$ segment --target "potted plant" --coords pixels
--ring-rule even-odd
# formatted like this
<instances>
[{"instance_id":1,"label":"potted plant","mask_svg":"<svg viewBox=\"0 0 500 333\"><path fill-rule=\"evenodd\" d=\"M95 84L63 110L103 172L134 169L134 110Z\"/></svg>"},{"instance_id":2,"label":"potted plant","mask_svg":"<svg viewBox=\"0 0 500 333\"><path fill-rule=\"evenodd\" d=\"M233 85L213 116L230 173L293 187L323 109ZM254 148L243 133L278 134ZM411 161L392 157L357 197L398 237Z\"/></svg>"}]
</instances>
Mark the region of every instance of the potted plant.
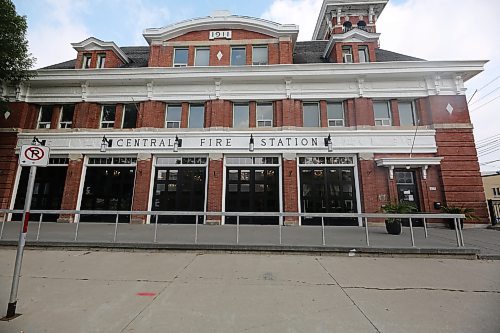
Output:
<instances>
[{"instance_id":1,"label":"potted plant","mask_svg":"<svg viewBox=\"0 0 500 333\"><path fill-rule=\"evenodd\" d=\"M408 214L416 211L417 209L415 205L411 203L405 202L396 202L394 203L387 203L381 207L382 212L390 214ZM388 218L385 222L387 233L395 235L400 235L402 231L402 223L403 219L399 218Z\"/></svg>"},{"instance_id":2,"label":"potted plant","mask_svg":"<svg viewBox=\"0 0 500 333\"><path fill-rule=\"evenodd\" d=\"M477 220L478 218L474 213L474 209L470 208L461 207L453 206L442 206L441 209L444 213L451 214L461 214L465 215L465 219L468 220ZM455 225L454 221L450 219L449 221L448 219L448 224L449 228L454 230L455 229ZM460 222L460 228L463 229L463 225L464 221L463 218Z\"/></svg>"}]
</instances>

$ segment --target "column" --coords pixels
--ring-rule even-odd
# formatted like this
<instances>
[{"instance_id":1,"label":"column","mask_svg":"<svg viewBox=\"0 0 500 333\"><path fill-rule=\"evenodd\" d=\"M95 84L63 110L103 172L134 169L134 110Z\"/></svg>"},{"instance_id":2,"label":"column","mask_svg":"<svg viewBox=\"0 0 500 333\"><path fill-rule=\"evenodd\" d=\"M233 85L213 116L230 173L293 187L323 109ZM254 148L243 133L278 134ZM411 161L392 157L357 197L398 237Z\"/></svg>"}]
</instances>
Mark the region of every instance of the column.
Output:
<instances>
[{"instance_id":1,"label":"column","mask_svg":"<svg viewBox=\"0 0 500 333\"><path fill-rule=\"evenodd\" d=\"M288 154L284 153L283 156L283 211L286 213L299 213L298 204L298 199L299 195L298 191L298 180L297 165L296 154ZM299 217L285 217L284 222L285 225L299 225Z\"/></svg>"},{"instance_id":2,"label":"column","mask_svg":"<svg viewBox=\"0 0 500 333\"><path fill-rule=\"evenodd\" d=\"M138 154L137 160L136 173L134 188L134 193L132 205L132 211L147 211L148 209L150 189L151 184L150 183L152 171L152 155L147 153ZM147 220L147 215L131 215L131 224L144 224Z\"/></svg>"},{"instance_id":3,"label":"column","mask_svg":"<svg viewBox=\"0 0 500 333\"><path fill-rule=\"evenodd\" d=\"M61 204L61 210L76 210L81 182L85 179L81 179L84 163L84 159L83 155L79 154L70 154L68 166L65 183L64 193ZM74 222L74 214L61 214L58 219L58 222Z\"/></svg>"},{"instance_id":4,"label":"column","mask_svg":"<svg viewBox=\"0 0 500 333\"><path fill-rule=\"evenodd\" d=\"M207 195L207 212L222 212L222 195L224 190L223 187L223 174L224 170L223 161L223 154L209 154L208 177L208 187L206 195ZM212 224L214 225L221 224L221 216L213 215L215 216L207 216L206 224Z\"/></svg>"}]
</instances>

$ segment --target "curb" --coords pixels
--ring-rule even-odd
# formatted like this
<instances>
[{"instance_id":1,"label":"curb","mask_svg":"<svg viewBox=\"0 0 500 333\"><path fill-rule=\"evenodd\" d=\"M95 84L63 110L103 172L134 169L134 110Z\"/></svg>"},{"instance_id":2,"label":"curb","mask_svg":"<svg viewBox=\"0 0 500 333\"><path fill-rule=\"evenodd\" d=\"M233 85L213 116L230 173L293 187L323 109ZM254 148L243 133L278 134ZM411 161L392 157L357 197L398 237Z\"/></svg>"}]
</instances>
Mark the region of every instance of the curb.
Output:
<instances>
[{"instance_id":1,"label":"curb","mask_svg":"<svg viewBox=\"0 0 500 333\"><path fill-rule=\"evenodd\" d=\"M54 242L40 241L38 242L26 242L26 248L33 249L100 250L134 251L174 252L179 251L192 251L206 253L217 253L215 252L236 253L305 254L316 255L346 255L351 257L360 256L382 256L393 257L398 256L421 257L445 257L471 259L476 259L480 257L480 249L468 247L462 248L401 248L345 247L320 246L260 245L204 244L179 244L145 243L109 243L87 242L73 243L75 242ZM7 247L17 247L17 241L0 241L0 246Z\"/></svg>"}]
</instances>

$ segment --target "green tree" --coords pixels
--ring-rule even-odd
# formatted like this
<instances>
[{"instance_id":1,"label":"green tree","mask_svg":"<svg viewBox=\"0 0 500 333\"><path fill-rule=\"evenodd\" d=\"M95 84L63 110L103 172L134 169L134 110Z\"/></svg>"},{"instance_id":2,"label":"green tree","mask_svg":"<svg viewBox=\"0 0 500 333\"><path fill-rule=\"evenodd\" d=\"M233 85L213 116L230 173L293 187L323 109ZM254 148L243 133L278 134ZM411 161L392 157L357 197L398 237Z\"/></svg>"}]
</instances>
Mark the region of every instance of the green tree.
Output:
<instances>
[{"instance_id":1,"label":"green tree","mask_svg":"<svg viewBox=\"0 0 500 333\"><path fill-rule=\"evenodd\" d=\"M36 59L28 52L28 42L26 39L26 34L27 26L26 17L18 15L14 5L11 0L0 0L0 85L6 83L15 85L28 80L36 74L32 71L30 71ZM5 111L7 107L7 103L3 97L0 97L0 111Z\"/></svg>"}]
</instances>

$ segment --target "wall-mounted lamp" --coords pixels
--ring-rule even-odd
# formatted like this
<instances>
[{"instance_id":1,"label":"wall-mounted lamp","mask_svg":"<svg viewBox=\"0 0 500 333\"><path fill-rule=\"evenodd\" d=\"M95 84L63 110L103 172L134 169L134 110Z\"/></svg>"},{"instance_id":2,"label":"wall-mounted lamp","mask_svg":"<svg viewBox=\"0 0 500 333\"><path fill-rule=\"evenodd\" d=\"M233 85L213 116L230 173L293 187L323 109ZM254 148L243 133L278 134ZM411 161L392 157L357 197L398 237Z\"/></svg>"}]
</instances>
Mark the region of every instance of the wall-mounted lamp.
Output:
<instances>
[{"instance_id":1,"label":"wall-mounted lamp","mask_svg":"<svg viewBox=\"0 0 500 333\"><path fill-rule=\"evenodd\" d=\"M34 138L33 136L32 145L36 145L38 144L44 146L45 146L46 142L46 140L40 140L35 136Z\"/></svg>"},{"instance_id":2,"label":"wall-mounted lamp","mask_svg":"<svg viewBox=\"0 0 500 333\"><path fill-rule=\"evenodd\" d=\"M251 133L249 144L249 151L252 152L254 151L254 139L252 134Z\"/></svg>"},{"instance_id":3,"label":"wall-mounted lamp","mask_svg":"<svg viewBox=\"0 0 500 333\"><path fill-rule=\"evenodd\" d=\"M100 152L106 152L107 148L108 148L112 147L113 141L112 139L107 139L104 135L101 143Z\"/></svg>"},{"instance_id":4,"label":"wall-mounted lamp","mask_svg":"<svg viewBox=\"0 0 500 333\"><path fill-rule=\"evenodd\" d=\"M325 146L328 147L328 152L332 152L333 150L333 144L330 133L327 138L324 139Z\"/></svg>"},{"instance_id":5,"label":"wall-mounted lamp","mask_svg":"<svg viewBox=\"0 0 500 333\"><path fill-rule=\"evenodd\" d=\"M174 143L174 147L173 151L176 152L178 152L178 148L181 147L182 147L182 139L179 139L177 135L176 135Z\"/></svg>"}]
</instances>

